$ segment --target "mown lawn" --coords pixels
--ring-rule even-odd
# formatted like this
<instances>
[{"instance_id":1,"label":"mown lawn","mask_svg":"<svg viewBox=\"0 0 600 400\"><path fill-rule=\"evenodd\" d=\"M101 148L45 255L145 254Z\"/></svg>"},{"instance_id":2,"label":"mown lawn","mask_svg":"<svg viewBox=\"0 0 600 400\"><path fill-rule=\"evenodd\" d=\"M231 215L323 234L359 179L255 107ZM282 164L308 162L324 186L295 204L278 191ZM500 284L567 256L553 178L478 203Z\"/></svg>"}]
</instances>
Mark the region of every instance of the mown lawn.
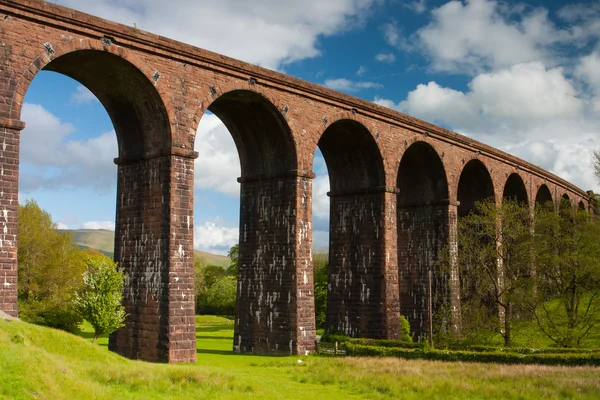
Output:
<instances>
[{"instance_id":1,"label":"mown lawn","mask_svg":"<svg viewBox=\"0 0 600 400\"><path fill-rule=\"evenodd\" d=\"M84 338L20 322L0 321L0 398L5 399L217 399L374 399L401 398L407 399L440 398L458 399L501 398L535 399L542 398L584 398L595 399L600 397L600 369L591 367L563 367L515 366L417 361L383 358L272 357L244 355L235 355L231 352L233 335L232 321L217 317L197 317L198 361L195 365L152 364L127 360L107 351L105 338L101 338L98 345L92 345L89 325Z\"/></svg>"}]
</instances>

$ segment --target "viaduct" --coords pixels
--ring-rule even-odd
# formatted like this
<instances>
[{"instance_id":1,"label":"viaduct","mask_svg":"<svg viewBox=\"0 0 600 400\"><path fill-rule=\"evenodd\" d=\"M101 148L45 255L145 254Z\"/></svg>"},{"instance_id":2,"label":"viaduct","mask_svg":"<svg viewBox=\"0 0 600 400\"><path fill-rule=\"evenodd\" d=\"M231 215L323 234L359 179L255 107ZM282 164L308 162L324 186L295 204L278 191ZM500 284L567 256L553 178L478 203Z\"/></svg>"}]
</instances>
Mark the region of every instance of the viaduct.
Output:
<instances>
[{"instance_id":1,"label":"viaduct","mask_svg":"<svg viewBox=\"0 0 600 400\"><path fill-rule=\"evenodd\" d=\"M0 0L0 310L17 316L17 240L19 149L22 104L30 83L40 70L54 71L72 77L94 93L112 118L118 141L118 189L116 203L115 259L129 276L123 298L127 314L126 326L110 336L110 349L129 358L168 362L196 361L193 268L193 203L195 134L203 113L209 109L225 123L235 142L241 162L240 255L234 349L240 352L302 354L314 348L315 332L312 263L312 162L317 145L325 158L330 178L330 221L328 326L358 337L398 338L400 313L405 314L418 334L428 325L427 274L442 245L456 243L457 219L471 211L476 201L493 195L499 205L503 198L514 197L531 205L568 198L573 207L589 208L590 199L586 192L542 169L496 149L415 118L307 82L127 26L38 0ZM455 267L446 282L454 307L459 307L459 270Z\"/></svg>"}]
</instances>

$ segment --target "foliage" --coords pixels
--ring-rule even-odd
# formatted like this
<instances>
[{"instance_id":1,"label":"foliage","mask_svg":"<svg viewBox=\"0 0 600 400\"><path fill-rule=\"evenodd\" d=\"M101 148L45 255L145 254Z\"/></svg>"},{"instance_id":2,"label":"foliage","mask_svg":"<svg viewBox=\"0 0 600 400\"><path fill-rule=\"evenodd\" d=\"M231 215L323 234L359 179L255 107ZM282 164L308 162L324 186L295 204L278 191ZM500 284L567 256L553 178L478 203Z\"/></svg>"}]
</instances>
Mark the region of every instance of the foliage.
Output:
<instances>
[{"instance_id":1,"label":"foliage","mask_svg":"<svg viewBox=\"0 0 600 400\"><path fill-rule=\"evenodd\" d=\"M537 295L534 303L536 320L542 332L559 346L566 347L580 346L582 340L594 330L600 321L600 224L596 217L591 216L583 211L574 214L569 204L559 214L543 208L536 209L535 239L537 280Z\"/></svg>"},{"instance_id":2,"label":"foliage","mask_svg":"<svg viewBox=\"0 0 600 400\"><path fill-rule=\"evenodd\" d=\"M91 256L86 262L86 270L83 275L84 284L77 291L73 301L75 307L82 317L94 327L94 343L100 334L109 334L124 325L125 311L122 305L122 293L125 277L122 271L117 268L117 264L105 256Z\"/></svg>"},{"instance_id":3,"label":"foliage","mask_svg":"<svg viewBox=\"0 0 600 400\"><path fill-rule=\"evenodd\" d=\"M400 319L401 340L410 343L414 342L413 341L411 334L411 330L410 323L406 317L402 315L401 314Z\"/></svg>"},{"instance_id":4,"label":"foliage","mask_svg":"<svg viewBox=\"0 0 600 400\"><path fill-rule=\"evenodd\" d=\"M235 244L235 245L231 247L229 251L227 256L230 258L231 262L228 268L227 269L227 274L231 276L237 277L238 275L239 252L239 244Z\"/></svg>"},{"instance_id":5,"label":"foliage","mask_svg":"<svg viewBox=\"0 0 600 400\"><path fill-rule=\"evenodd\" d=\"M503 335L506 346L511 346L513 318L524 310L524 302L531 290L532 238L530 226L530 217L528 207L514 200L504 199L501 207L497 207L493 199L477 202L475 210L465 217L460 218L458 226L459 264L461 268L461 292L463 323L465 331L476 331L482 328L494 327ZM495 309L502 313L500 318L494 317Z\"/></svg>"},{"instance_id":6,"label":"foliage","mask_svg":"<svg viewBox=\"0 0 600 400\"><path fill-rule=\"evenodd\" d=\"M372 357L377 356L394 357L398 357L406 359L420 359L446 361L472 362L514 364L566 365L570 366L589 365L600 366L600 354L596 353L582 354L584 353L562 353L558 354L542 353L536 353L524 354L513 352L485 352L463 351L439 350L431 349L427 351L423 351L419 349L408 349L397 347L371 346L351 343L347 341L344 345L347 355L354 356L367 356Z\"/></svg>"},{"instance_id":7,"label":"foliage","mask_svg":"<svg viewBox=\"0 0 600 400\"><path fill-rule=\"evenodd\" d=\"M235 315L237 288L237 275L231 276L223 267L214 265L207 265L205 261L199 258L195 260L194 267L196 302L196 314Z\"/></svg>"},{"instance_id":8,"label":"foliage","mask_svg":"<svg viewBox=\"0 0 600 400\"><path fill-rule=\"evenodd\" d=\"M340 343L349 341L351 338L343 333L338 331L334 329L330 329L326 330L321 339L321 341L326 342L332 342L330 343L336 342Z\"/></svg>"},{"instance_id":9,"label":"foliage","mask_svg":"<svg viewBox=\"0 0 600 400\"><path fill-rule=\"evenodd\" d=\"M315 254L313 259L314 273L314 290L315 312L315 320L317 329L321 329L325 328L326 322L327 301L328 281L328 264L327 255Z\"/></svg>"},{"instance_id":10,"label":"foliage","mask_svg":"<svg viewBox=\"0 0 600 400\"><path fill-rule=\"evenodd\" d=\"M25 205L19 205L18 277L21 318L27 321L66 330L72 332L76 331L81 320L71 307L71 299L76 291L82 284L81 276L85 268L85 253L73 246L71 238L68 234L59 232L49 213L41 209L34 200L28 200Z\"/></svg>"}]
</instances>

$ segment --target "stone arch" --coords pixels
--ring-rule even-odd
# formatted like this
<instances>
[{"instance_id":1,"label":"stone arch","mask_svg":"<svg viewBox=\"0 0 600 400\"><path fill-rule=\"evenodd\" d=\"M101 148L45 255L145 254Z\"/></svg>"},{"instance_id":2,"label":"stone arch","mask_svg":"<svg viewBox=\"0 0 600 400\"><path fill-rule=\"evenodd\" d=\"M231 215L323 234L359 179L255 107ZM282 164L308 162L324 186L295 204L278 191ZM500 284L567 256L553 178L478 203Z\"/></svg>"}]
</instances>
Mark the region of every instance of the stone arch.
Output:
<instances>
[{"instance_id":1,"label":"stone arch","mask_svg":"<svg viewBox=\"0 0 600 400\"><path fill-rule=\"evenodd\" d=\"M527 190L523 181L520 175L516 173L513 173L508 176L504 186L502 198L516 201L522 204L529 205Z\"/></svg>"},{"instance_id":2,"label":"stone arch","mask_svg":"<svg viewBox=\"0 0 600 400\"><path fill-rule=\"evenodd\" d=\"M430 144L422 141L415 141L407 149L401 157L397 178L397 237L400 307L401 312L409 321L415 338L423 339L428 333L428 322L431 317L428 311L427 297L428 283L428 271L432 269L442 247L447 243L449 230L449 191L446 173L440 156ZM435 299L433 309L437 309L447 293L447 280L441 276L435 276L432 288Z\"/></svg>"},{"instance_id":3,"label":"stone arch","mask_svg":"<svg viewBox=\"0 0 600 400\"><path fill-rule=\"evenodd\" d=\"M349 336L358 337L386 337L385 326L380 322L385 320L385 267L384 262L385 246L383 242L384 223L380 216L384 214L385 204L385 174L382 156L371 132L361 123L353 119L340 119L328 125L320 137L318 144L328 169L330 184L330 215L328 285L326 328L342 331Z\"/></svg>"},{"instance_id":4,"label":"stone arch","mask_svg":"<svg viewBox=\"0 0 600 400\"><path fill-rule=\"evenodd\" d=\"M475 202L489 198L494 198L494 186L491 176L483 162L478 159L472 159L465 164L460 175L457 192L457 199L459 203L458 208L458 217L463 216L475 209Z\"/></svg>"},{"instance_id":5,"label":"stone arch","mask_svg":"<svg viewBox=\"0 0 600 400\"><path fill-rule=\"evenodd\" d=\"M553 208L554 201L553 203L553 201L551 192L546 184L542 184L538 189L535 199L535 205L538 206L546 206L547 204L551 204Z\"/></svg>"},{"instance_id":6,"label":"stone arch","mask_svg":"<svg viewBox=\"0 0 600 400\"><path fill-rule=\"evenodd\" d=\"M563 194L559 200L558 208L558 212L562 215L564 216L573 214L574 210L573 204L570 197L569 197L568 193L563 193Z\"/></svg>"},{"instance_id":7,"label":"stone arch","mask_svg":"<svg viewBox=\"0 0 600 400\"><path fill-rule=\"evenodd\" d=\"M583 201L579 201L578 206L578 211L584 211L586 210L585 203Z\"/></svg>"},{"instance_id":8,"label":"stone arch","mask_svg":"<svg viewBox=\"0 0 600 400\"><path fill-rule=\"evenodd\" d=\"M119 147L119 160L125 162L170 153L172 142L172 133L177 123L175 119L171 119L164 99L168 98L160 84L160 75L127 49L114 45L104 46L98 41L87 39L77 39L54 46L51 52L40 53L18 79L15 92L12 99L10 112L11 118L19 119L24 96L35 76L41 70L53 71L67 76L77 81L90 90L104 106L114 126Z\"/></svg>"},{"instance_id":9,"label":"stone arch","mask_svg":"<svg viewBox=\"0 0 600 400\"><path fill-rule=\"evenodd\" d=\"M280 177L286 176L298 169L296 146L291 132L286 120L273 103L262 93L248 89L234 89L219 93L205 109L216 115L224 124L232 136L236 145L240 159L242 179L256 179Z\"/></svg>"}]
</instances>

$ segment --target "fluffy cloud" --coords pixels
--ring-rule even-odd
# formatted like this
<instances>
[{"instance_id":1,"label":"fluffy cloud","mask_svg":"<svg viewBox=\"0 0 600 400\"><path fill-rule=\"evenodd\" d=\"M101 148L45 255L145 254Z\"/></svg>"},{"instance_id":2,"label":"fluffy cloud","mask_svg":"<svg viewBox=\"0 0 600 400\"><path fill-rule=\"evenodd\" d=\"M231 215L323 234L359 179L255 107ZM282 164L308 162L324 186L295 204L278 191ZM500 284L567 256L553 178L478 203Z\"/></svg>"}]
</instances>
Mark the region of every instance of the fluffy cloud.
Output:
<instances>
[{"instance_id":1,"label":"fluffy cloud","mask_svg":"<svg viewBox=\"0 0 600 400\"><path fill-rule=\"evenodd\" d=\"M145 30L270 68L278 68L287 63L302 59L318 56L320 52L318 44L319 37L336 34L364 22L373 6L384 0L330 0L282 1L258 0L249 2L244 0L231 0L215 2L202 2L191 0L178 0L176 6L168 6L163 0L125 0L117 2L110 0L87 1L73 0L55 0L60 4L75 8L83 11ZM222 21L227 21L225 29Z\"/></svg>"},{"instance_id":2,"label":"fluffy cloud","mask_svg":"<svg viewBox=\"0 0 600 400\"><path fill-rule=\"evenodd\" d=\"M75 133L75 129L71 124L63 122L40 105L24 103L22 113L22 119L28 122L26 128L21 135L21 165L20 188L24 193L39 189L61 189L77 187L87 187L102 191L115 185L116 179L116 167L112 161L118 154L117 140L114 132L108 132L96 137L84 140L77 140L71 136Z\"/></svg>"},{"instance_id":3,"label":"fluffy cloud","mask_svg":"<svg viewBox=\"0 0 600 400\"><path fill-rule=\"evenodd\" d=\"M219 218L217 218L213 221L207 221L200 225L195 227L194 232L194 247L198 249L216 254L221 254L226 255L229 249L234 245L239 242L239 228L235 227L229 227L223 226L223 221Z\"/></svg>"},{"instance_id":4,"label":"fluffy cloud","mask_svg":"<svg viewBox=\"0 0 600 400\"><path fill-rule=\"evenodd\" d=\"M96 97L92 92L82 85L79 85L76 89L76 91L72 94L71 99L71 103L76 104L74 105L89 104L98 101Z\"/></svg>"},{"instance_id":5,"label":"fluffy cloud","mask_svg":"<svg viewBox=\"0 0 600 400\"><path fill-rule=\"evenodd\" d=\"M395 55L392 53L380 53L375 56L376 61L386 63L394 63L396 60Z\"/></svg>"},{"instance_id":6,"label":"fluffy cloud","mask_svg":"<svg viewBox=\"0 0 600 400\"><path fill-rule=\"evenodd\" d=\"M561 68L546 68L539 61L517 65L494 72L480 74L472 79L468 86L469 90L464 92L441 86L435 82L417 86L404 100L397 104L388 99L376 99L376 103L440 124L518 156L544 168L585 189L598 188L589 167L591 150L600 148L600 137L598 130L600 115L594 114Z\"/></svg>"},{"instance_id":7,"label":"fluffy cloud","mask_svg":"<svg viewBox=\"0 0 600 400\"><path fill-rule=\"evenodd\" d=\"M354 92L365 89L373 89L382 88L382 85L374 82L356 81L349 80L344 78L340 78L336 79L329 79L325 80L324 85L325 86L335 90L349 92Z\"/></svg>"},{"instance_id":8,"label":"fluffy cloud","mask_svg":"<svg viewBox=\"0 0 600 400\"><path fill-rule=\"evenodd\" d=\"M218 118L213 114L207 113L202 118L196 135L195 146L195 150L199 152L199 156L195 163L195 188L213 189L219 192L234 196L239 196L239 184L236 179L241 175L240 162L236 147L230 133Z\"/></svg>"},{"instance_id":9,"label":"fluffy cloud","mask_svg":"<svg viewBox=\"0 0 600 400\"><path fill-rule=\"evenodd\" d=\"M597 38L600 34L600 19L589 18L592 9L599 13L600 7L593 5L589 7L575 6L562 8L555 16L560 20L567 22L566 27L559 27L550 17L547 9L540 7L535 8L497 1L483 0L451 1L431 11L431 19L429 23L411 35L408 40L403 39L401 30L396 23L389 23L383 26L384 38L390 45L424 52L431 62L430 70L472 74L539 60L547 65L557 65L564 52L562 46L566 45L581 48L592 39Z\"/></svg>"}]
</instances>

